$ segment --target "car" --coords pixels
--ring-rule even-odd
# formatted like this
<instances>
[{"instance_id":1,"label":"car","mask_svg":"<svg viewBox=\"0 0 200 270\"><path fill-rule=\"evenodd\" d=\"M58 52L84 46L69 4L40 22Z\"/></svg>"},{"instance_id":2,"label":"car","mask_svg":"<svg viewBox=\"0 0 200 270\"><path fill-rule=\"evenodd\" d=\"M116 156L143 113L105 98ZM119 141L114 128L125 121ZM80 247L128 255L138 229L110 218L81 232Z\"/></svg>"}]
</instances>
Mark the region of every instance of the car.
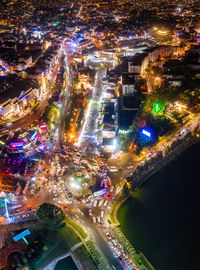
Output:
<instances>
[{"instance_id":1,"label":"car","mask_svg":"<svg viewBox=\"0 0 200 270\"><path fill-rule=\"evenodd\" d=\"M117 245L116 241L113 239L113 241L112 241L115 247Z\"/></svg>"},{"instance_id":2,"label":"car","mask_svg":"<svg viewBox=\"0 0 200 270\"><path fill-rule=\"evenodd\" d=\"M101 224L100 217L97 217L97 221L100 225L100 222Z\"/></svg>"},{"instance_id":3,"label":"car","mask_svg":"<svg viewBox=\"0 0 200 270\"><path fill-rule=\"evenodd\" d=\"M109 245L112 250L114 247L112 243L113 242L109 242Z\"/></svg>"},{"instance_id":4,"label":"car","mask_svg":"<svg viewBox=\"0 0 200 270\"><path fill-rule=\"evenodd\" d=\"M106 237L107 236L110 241L111 239L111 235L110 237L109 233L106 233Z\"/></svg>"},{"instance_id":5,"label":"car","mask_svg":"<svg viewBox=\"0 0 200 270\"><path fill-rule=\"evenodd\" d=\"M114 252L117 258L118 256L119 258L120 254L121 254L119 250L115 247L114 250Z\"/></svg>"}]
</instances>

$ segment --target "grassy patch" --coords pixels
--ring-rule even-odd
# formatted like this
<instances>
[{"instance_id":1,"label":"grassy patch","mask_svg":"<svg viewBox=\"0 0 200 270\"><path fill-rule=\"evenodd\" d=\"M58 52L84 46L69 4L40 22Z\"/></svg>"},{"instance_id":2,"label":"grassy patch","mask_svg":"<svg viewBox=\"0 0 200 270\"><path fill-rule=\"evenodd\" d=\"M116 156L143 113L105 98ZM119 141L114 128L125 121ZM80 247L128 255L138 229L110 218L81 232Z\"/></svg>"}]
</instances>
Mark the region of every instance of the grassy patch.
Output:
<instances>
[{"instance_id":1,"label":"grassy patch","mask_svg":"<svg viewBox=\"0 0 200 270\"><path fill-rule=\"evenodd\" d=\"M82 265L84 265L88 267L88 269L95 270L97 269L97 265L94 262L91 256L87 250L84 246L79 247L77 250L76 249L73 253L76 258L80 261Z\"/></svg>"},{"instance_id":2,"label":"grassy patch","mask_svg":"<svg viewBox=\"0 0 200 270\"><path fill-rule=\"evenodd\" d=\"M108 267L106 262L104 260L98 247L94 245L95 244L91 241L93 240L88 240L87 242L87 246L89 250L93 260L97 267L101 267L101 269L109 269L109 267Z\"/></svg>"},{"instance_id":3,"label":"grassy patch","mask_svg":"<svg viewBox=\"0 0 200 270\"><path fill-rule=\"evenodd\" d=\"M65 219L67 223L73 227L84 239L85 237L86 239L87 235L83 229L77 224L69 218L67 216L66 219Z\"/></svg>"},{"instance_id":4,"label":"grassy patch","mask_svg":"<svg viewBox=\"0 0 200 270\"><path fill-rule=\"evenodd\" d=\"M43 266L47 264L55 258L64 254L68 252L70 248L80 241L79 237L72 231L73 230L66 225L63 228L58 231L52 230L48 228L43 227L42 229L40 228L33 230L31 236L32 236L32 240L30 244L30 249L36 250L35 251L35 252L27 254L27 255L30 259L30 263L33 269L38 269Z\"/></svg>"}]
</instances>

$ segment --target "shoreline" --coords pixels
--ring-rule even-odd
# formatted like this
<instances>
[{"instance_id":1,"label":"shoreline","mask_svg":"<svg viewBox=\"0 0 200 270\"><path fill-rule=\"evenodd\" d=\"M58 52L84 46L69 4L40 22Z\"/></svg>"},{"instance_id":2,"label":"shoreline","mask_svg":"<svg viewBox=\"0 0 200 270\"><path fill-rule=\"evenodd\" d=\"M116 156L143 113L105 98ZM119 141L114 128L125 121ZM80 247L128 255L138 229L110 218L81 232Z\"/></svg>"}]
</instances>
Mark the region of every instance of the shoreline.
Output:
<instances>
[{"instance_id":1,"label":"shoreline","mask_svg":"<svg viewBox=\"0 0 200 270\"><path fill-rule=\"evenodd\" d=\"M119 202L117 206L115 207L114 211L113 216L115 220L115 224L112 225L119 226L120 226L120 223L118 219L118 212L120 208L126 201L129 197L133 195L134 191L142 185L152 176L156 173L162 168L175 158L186 150L193 146L194 145L200 142L199 138L198 140L192 141L185 145L181 150L174 154L170 155L170 157L163 161L163 164L158 164L160 165L156 168L152 169L152 170L149 175L141 177L141 180L137 181L139 182L131 193L125 198L120 201L121 197L121 195L116 202L116 203ZM147 174L149 173L148 171Z\"/></svg>"},{"instance_id":2,"label":"shoreline","mask_svg":"<svg viewBox=\"0 0 200 270\"><path fill-rule=\"evenodd\" d=\"M130 237L126 236L124 230L122 230L122 226L119 220L119 210L121 207L131 195L133 195L134 191L141 186L152 176L162 168L173 160L181 154L192 147L193 147L200 142L197 138L193 136L191 139L184 141L176 151L172 151L172 153L166 158L157 164L156 168L152 169L150 172L146 172L144 176L140 178L138 179L140 179L132 192L126 197L122 199L122 193L116 202L114 206L113 212L112 214L114 223L113 221L111 225L112 227L113 225L113 230L115 231L117 236L121 235L122 234L126 240L125 242L126 248L129 253L129 257L130 255L136 263L138 257L143 260L144 264L142 265L148 265L149 269L155 269L154 267L144 254L138 248L135 248L134 244L136 243L130 243L131 239ZM130 249L134 249L136 253L133 257ZM111 221L111 217L110 215L110 219Z\"/></svg>"}]
</instances>

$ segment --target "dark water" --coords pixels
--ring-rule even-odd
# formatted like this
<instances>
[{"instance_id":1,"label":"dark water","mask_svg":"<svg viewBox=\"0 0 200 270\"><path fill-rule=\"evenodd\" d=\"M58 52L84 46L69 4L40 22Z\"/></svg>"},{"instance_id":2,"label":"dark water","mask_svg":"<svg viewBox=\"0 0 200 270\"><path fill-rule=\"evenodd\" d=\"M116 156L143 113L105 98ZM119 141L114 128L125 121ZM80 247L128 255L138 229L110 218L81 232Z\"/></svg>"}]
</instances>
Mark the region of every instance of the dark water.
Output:
<instances>
[{"instance_id":1,"label":"dark water","mask_svg":"<svg viewBox=\"0 0 200 270\"><path fill-rule=\"evenodd\" d=\"M56 265L55 269L53 270L77 270L77 268L72 259L70 255L69 257L65 258L64 259L59 261Z\"/></svg>"},{"instance_id":2,"label":"dark water","mask_svg":"<svg viewBox=\"0 0 200 270\"><path fill-rule=\"evenodd\" d=\"M130 198L119 210L119 218L122 230L134 247L142 251L152 264L158 270L192 270L200 269L199 259L200 241L199 233L200 231L199 213L200 199L200 144L197 144L184 152L153 176L135 193L134 198Z\"/></svg>"}]
</instances>

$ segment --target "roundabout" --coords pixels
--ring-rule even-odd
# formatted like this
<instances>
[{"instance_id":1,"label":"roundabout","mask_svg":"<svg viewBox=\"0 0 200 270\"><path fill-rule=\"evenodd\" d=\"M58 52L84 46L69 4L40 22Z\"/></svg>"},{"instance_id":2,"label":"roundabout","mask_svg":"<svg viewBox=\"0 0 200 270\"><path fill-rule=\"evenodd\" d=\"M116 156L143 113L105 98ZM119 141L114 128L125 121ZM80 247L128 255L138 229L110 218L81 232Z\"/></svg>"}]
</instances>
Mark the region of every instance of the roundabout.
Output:
<instances>
[{"instance_id":1,"label":"roundabout","mask_svg":"<svg viewBox=\"0 0 200 270\"><path fill-rule=\"evenodd\" d=\"M78 167L80 168L74 168L70 170L70 172L65 174L64 177L64 182L67 189L71 192L73 196L82 196L82 195L86 196L91 195L91 191L90 189L96 182L96 178L90 173L85 169Z\"/></svg>"}]
</instances>

